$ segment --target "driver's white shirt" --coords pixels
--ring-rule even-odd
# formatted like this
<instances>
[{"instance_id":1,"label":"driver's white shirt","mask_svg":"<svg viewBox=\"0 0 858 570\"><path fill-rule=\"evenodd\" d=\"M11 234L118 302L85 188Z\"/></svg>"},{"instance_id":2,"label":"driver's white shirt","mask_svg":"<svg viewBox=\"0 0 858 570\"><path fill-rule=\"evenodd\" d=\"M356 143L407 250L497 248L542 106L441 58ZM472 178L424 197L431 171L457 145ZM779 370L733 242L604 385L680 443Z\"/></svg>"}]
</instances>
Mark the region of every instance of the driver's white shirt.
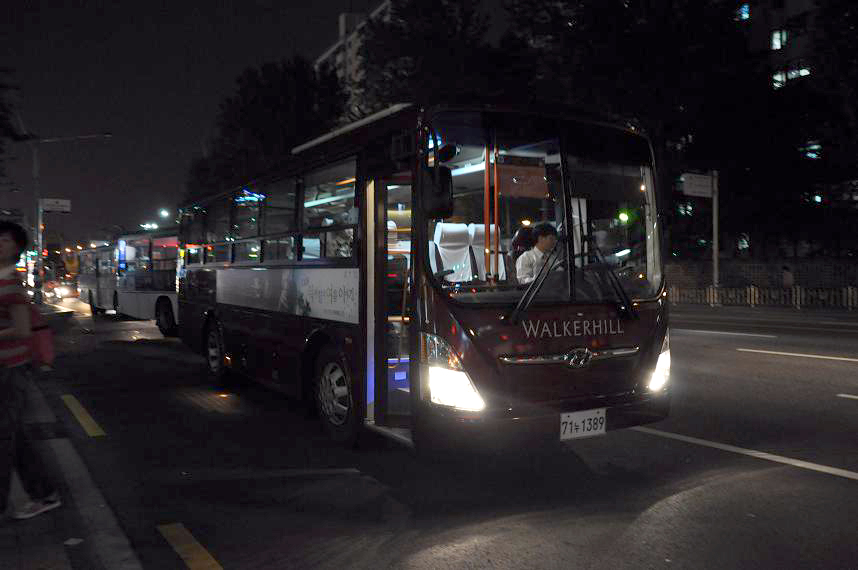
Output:
<instances>
[{"instance_id":1,"label":"driver's white shirt","mask_svg":"<svg viewBox=\"0 0 858 570\"><path fill-rule=\"evenodd\" d=\"M526 284L532 282L535 278L538 271L543 261L545 254L537 247L535 246L521 255L516 262L516 275L520 284Z\"/></svg>"}]
</instances>

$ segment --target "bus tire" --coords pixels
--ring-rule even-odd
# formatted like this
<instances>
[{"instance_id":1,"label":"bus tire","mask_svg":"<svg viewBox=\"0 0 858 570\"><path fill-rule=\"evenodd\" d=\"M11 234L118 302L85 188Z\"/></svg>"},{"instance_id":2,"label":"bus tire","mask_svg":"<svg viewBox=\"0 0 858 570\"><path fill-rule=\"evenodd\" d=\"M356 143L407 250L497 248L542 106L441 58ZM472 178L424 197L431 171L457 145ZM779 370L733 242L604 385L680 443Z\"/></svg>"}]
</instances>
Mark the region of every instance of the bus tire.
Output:
<instances>
[{"instance_id":1,"label":"bus tire","mask_svg":"<svg viewBox=\"0 0 858 570\"><path fill-rule=\"evenodd\" d=\"M164 337L173 337L177 336L177 327L172 309L172 305L169 300L165 298L160 298L156 304L156 324L159 330Z\"/></svg>"},{"instance_id":2,"label":"bus tire","mask_svg":"<svg viewBox=\"0 0 858 570\"><path fill-rule=\"evenodd\" d=\"M99 309L94 302L92 292L89 292L88 298L89 306L91 311L91 315L94 319L102 313L102 309Z\"/></svg>"},{"instance_id":3,"label":"bus tire","mask_svg":"<svg viewBox=\"0 0 858 570\"><path fill-rule=\"evenodd\" d=\"M204 344L208 375L214 380L216 385L221 386L225 385L229 383L232 375L226 364L225 343L224 345L222 330L217 320L212 319L208 321L205 331Z\"/></svg>"},{"instance_id":4,"label":"bus tire","mask_svg":"<svg viewBox=\"0 0 858 570\"><path fill-rule=\"evenodd\" d=\"M340 443L355 446L359 434L360 418L354 402L352 378L343 352L330 344L321 349L315 361L315 373L313 390L314 398L319 417L331 438Z\"/></svg>"}]
</instances>

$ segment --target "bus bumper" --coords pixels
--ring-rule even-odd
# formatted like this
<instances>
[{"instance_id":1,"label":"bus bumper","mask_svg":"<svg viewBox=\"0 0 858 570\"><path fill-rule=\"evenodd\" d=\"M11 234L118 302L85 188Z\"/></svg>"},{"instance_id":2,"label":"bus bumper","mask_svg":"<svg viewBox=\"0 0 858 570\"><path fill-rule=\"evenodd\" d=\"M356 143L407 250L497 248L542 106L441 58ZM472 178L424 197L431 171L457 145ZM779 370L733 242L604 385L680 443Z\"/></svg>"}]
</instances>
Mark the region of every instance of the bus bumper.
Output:
<instances>
[{"instance_id":1,"label":"bus bumper","mask_svg":"<svg viewBox=\"0 0 858 570\"><path fill-rule=\"evenodd\" d=\"M552 445L560 442L560 413L600 408L606 408L606 432L660 421L668 416L670 407L670 393L666 391L658 394L611 402L588 400L565 404L553 404L549 406L523 405L500 411L491 411L482 415L473 414L463 415L433 406L425 410L418 425L419 430L427 429L434 439L440 440L451 446L491 450L500 450L517 444L540 445Z\"/></svg>"}]
</instances>

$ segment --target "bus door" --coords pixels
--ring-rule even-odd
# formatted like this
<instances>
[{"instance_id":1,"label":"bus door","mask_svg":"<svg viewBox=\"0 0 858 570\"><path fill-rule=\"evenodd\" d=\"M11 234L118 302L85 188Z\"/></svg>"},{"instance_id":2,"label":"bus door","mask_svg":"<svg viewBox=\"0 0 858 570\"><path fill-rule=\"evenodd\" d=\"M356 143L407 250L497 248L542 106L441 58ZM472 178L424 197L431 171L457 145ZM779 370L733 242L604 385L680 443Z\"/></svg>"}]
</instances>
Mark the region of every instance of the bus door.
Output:
<instances>
[{"instance_id":1,"label":"bus door","mask_svg":"<svg viewBox=\"0 0 858 570\"><path fill-rule=\"evenodd\" d=\"M409 370L410 359L409 324L411 314L409 288L413 261L412 246L412 182L410 170L372 179L368 184L374 191L375 208L369 214L373 223L374 256L367 268L368 272L373 269L374 279L367 281L369 296L367 307L368 321L367 333L373 335L367 344L368 371L375 370L373 375L368 374L367 389L367 419L376 425L394 428L410 428L411 400Z\"/></svg>"}]
</instances>

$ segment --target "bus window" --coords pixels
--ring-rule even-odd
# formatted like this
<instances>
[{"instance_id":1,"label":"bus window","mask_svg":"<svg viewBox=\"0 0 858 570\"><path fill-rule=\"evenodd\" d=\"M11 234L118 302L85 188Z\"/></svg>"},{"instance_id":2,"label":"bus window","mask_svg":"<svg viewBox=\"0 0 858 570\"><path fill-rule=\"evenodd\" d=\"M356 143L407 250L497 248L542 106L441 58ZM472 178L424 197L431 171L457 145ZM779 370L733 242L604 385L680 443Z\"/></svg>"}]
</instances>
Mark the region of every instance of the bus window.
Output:
<instances>
[{"instance_id":1,"label":"bus window","mask_svg":"<svg viewBox=\"0 0 858 570\"><path fill-rule=\"evenodd\" d=\"M315 228L329 226L351 225L355 224L354 214L355 160L348 161L310 173L304 179L304 227Z\"/></svg>"},{"instance_id":2,"label":"bus window","mask_svg":"<svg viewBox=\"0 0 858 570\"><path fill-rule=\"evenodd\" d=\"M175 271L176 267L177 251L177 241L175 237L169 237L165 238L160 238L153 240L152 247L152 261L153 269L157 271L162 270L171 270Z\"/></svg>"},{"instance_id":3,"label":"bus window","mask_svg":"<svg viewBox=\"0 0 858 570\"><path fill-rule=\"evenodd\" d=\"M126 242L124 250L124 258L125 266L123 272L132 273L148 272L151 263L149 251L150 244L149 239L141 238L142 239L130 240Z\"/></svg>"},{"instance_id":4,"label":"bus window","mask_svg":"<svg viewBox=\"0 0 858 570\"><path fill-rule=\"evenodd\" d=\"M258 235L260 202L264 197L263 195L252 191L248 188L243 188L234 196L235 218L232 235L237 239L255 237Z\"/></svg>"},{"instance_id":5,"label":"bus window","mask_svg":"<svg viewBox=\"0 0 858 570\"><path fill-rule=\"evenodd\" d=\"M187 261L185 262L188 264L198 264L203 262L202 247L198 245L189 245L187 249L186 257Z\"/></svg>"},{"instance_id":6,"label":"bus window","mask_svg":"<svg viewBox=\"0 0 858 570\"><path fill-rule=\"evenodd\" d=\"M224 196L212 202L208 209L206 228L206 243L213 243L226 241L232 237L231 232L231 209L232 201L230 196Z\"/></svg>"},{"instance_id":7,"label":"bus window","mask_svg":"<svg viewBox=\"0 0 858 570\"><path fill-rule=\"evenodd\" d=\"M296 258L296 238L293 236L288 236L284 237L264 240L264 261L294 261Z\"/></svg>"},{"instance_id":8,"label":"bus window","mask_svg":"<svg viewBox=\"0 0 858 570\"><path fill-rule=\"evenodd\" d=\"M258 262L260 259L260 242L257 240L251 240L249 241L238 242L233 245L234 256L234 260L236 263L245 262Z\"/></svg>"},{"instance_id":9,"label":"bus window","mask_svg":"<svg viewBox=\"0 0 858 570\"><path fill-rule=\"evenodd\" d=\"M231 261L230 256L230 249L229 244L225 243L217 244L205 246L205 263L223 262L227 262Z\"/></svg>"},{"instance_id":10,"label":"bus window","mask_svg":"<svg viewBox=\"0 0 858 570\"><path fill-rule=\"evenodd\" d=\"M265 197L263 209L263 233L270 235L288 232L296 230L295 217L297 197L295 178L290 178L275 182L265 187L264 191Z\"/></svg>"},{"instance_id":11,"label":"bus window","mask_svg":"<svg viewBox=\"0 0 858 570\"><path fill-rule=\"evenodd\" d=\"M95 275L95 252L84 252L81 257L80 273L87 275Z\"/></svg>"}]
</instances>

